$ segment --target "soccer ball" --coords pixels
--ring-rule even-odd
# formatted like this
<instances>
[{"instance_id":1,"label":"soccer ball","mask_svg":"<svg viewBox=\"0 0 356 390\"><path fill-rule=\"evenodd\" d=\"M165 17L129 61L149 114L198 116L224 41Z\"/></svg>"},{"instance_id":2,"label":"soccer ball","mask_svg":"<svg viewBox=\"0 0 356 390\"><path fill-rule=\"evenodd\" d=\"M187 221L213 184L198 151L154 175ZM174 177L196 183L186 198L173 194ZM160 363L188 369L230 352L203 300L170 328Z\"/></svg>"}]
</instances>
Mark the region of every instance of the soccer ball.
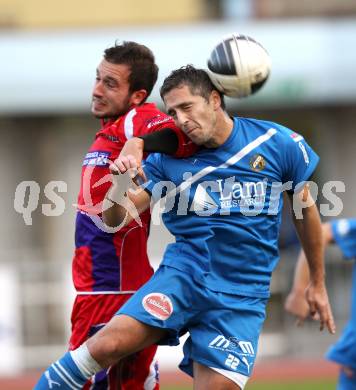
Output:
<instances>
[{"instance_id":1,"label":"soccer ball","mask_svg":"<svg viewBox=\"0 0 356 390\"><path fill-rule=\"evenodd\" d=\"M226 37L219 43L213 49L207 63L209 77L217 89L224 94L231 97L246 97L258 91L264 84L269 76L271 68L271 60L268 53L261 44L249 36L237 34L233 34Z\"/></svg>"}]
</instances>

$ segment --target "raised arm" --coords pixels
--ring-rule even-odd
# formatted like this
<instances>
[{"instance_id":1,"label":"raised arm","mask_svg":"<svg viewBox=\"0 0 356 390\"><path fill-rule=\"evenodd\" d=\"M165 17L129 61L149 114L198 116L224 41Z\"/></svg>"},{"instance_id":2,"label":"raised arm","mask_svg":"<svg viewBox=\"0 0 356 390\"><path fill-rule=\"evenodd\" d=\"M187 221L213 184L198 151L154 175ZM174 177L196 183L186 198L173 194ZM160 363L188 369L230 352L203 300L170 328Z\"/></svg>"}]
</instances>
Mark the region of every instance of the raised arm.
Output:
<instances>
[{"instance_id":1,"label":"raised arm","mask_svg":"<svg viewBox=\"0 0 356 390\"><path fill-rule=\"evenodd\" d=\"M302 211L302 218L297 220L293 212L293 218L296 229L304 251L300 256L296 270L294 285L299 294L303 288L309 309L306 313L306 306L298 307L298 312L301 319L309 314L314 317L319 316L321 331L326 325L330 333L335 333L335 325L331 309L325 284L324 253L324 243L319 213L315 204L309 192L308 186L305 186L303 190L293 196L289 196L292 204L295 208L296 203L303 204Z\"/></svg>"},{"instance_id":2,"label":"raised arm","mask_svg":"<svg viewBox=\"0 0 356 390\"><path fill-rule=\"evenodd\" d=\"M141 163L143 158L144 153L161 153L176 156L174 157L181 158L188 157L192 155L198 150L198 146L193 143L182 131L175 127L170 128L166 128L147 134L127 140L120 154L119 158L129 156L133 156L137 162L138 175L145 179L145 177L141 167Z\"/></svg>"},{"instance_id":3,"label":"raised arm","mask_svg":"<svg viewBox=\"0 0 356 390\"><path fill-rule=\"evenodd\" d=\"M129 155L129 156L120 158L120 160L110 166L110 169L113 176L113 182L105 197L103 204L103 222L110 227L119 229L125 226L135 219L138 224L141 224L141 222L139 214L146 210L149 206L151 197L146 191L135 184L133 178L137 173L137 162L134 157Z\"/></svg>"}]
</instances>

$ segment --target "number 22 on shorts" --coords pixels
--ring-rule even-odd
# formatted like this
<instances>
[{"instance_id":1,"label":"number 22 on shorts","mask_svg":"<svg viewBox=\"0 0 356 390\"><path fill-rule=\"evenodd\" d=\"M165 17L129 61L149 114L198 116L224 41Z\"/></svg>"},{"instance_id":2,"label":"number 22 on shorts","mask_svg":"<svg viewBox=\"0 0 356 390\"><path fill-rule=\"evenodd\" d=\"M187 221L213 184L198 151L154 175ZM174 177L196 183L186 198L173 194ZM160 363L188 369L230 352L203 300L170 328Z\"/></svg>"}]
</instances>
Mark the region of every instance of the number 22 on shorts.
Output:
<instances>
[{"instance_id":1,"label":"number 22 on shorts","mask_svg":"<svg viewBox=\"0 0 356 390\"><path fill-rule=\"evenodd\" d=\"M231 354L229 354L225 362L225 365L229 367L235 371L239 363L239 359L233 355Z\"/></svg>"}]
</instances>

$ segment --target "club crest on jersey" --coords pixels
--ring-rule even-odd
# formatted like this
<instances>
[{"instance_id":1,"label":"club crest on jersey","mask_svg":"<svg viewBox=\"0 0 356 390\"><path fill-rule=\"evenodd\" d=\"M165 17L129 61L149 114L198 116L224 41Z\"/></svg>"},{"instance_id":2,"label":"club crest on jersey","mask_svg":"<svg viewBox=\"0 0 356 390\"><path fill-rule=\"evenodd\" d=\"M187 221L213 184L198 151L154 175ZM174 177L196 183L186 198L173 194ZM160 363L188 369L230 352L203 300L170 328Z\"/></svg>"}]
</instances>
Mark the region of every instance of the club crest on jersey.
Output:
<instances>
[{"instance_id":1,"label":"club crest on jersey","mask_svg":"<svg viewBox=\"0 0 356 390\"><path fill-rule=\"evenodd\" d=\"M142 304L145 310L153 316L161 320L166 320L170 317L173 312L173 306L172 302L170 298L164 294L156 292L158 293L151 293L145 296L142 301Z\"/></svg>"},{"instance_id":2,"label":"club crest on jersey","mask_svg":"<svg viewBox=\"0 0 356 390\"><path fill-rule=\"evenodd\" d=\"M262 155L258 154L259 155L254 155L250 160L250 167L255 171L261 171L265 168L266 162L265 158Z\"/></svg>"}]
</instances>

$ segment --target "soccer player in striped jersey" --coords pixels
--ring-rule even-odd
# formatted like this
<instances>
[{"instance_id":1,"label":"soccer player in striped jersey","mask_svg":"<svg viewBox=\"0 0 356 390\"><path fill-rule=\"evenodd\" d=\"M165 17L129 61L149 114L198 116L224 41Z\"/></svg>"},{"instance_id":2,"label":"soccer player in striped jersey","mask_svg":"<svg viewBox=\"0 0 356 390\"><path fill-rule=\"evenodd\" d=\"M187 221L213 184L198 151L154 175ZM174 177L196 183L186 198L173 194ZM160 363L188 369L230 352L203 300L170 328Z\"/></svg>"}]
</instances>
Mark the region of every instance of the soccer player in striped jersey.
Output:
<instances>
[{"instance_id":1,"label":"soccer player in striped jersey","mask_svg":"<svg viewBox=\"0 0 356 390\"><path fill-rule=\"evenodd\" d=\"M96 79L92 95L92 114L102 120L102 128L98 131L92 144L83 160L81 185L78 200L75 235L75 251L73 261L73 281L77 293L72 312L72 332L70 340L70 350L75 349L103 326L132 295L141 286L154 274L147 255L147 243L150 221L150 214L148 210L140 216L141 224L134 221L120 231L114 232L106 230L101 221L100 215L102 202L111 182L109 164L117 158L128 140L146 151L161 151L181 156L190 155L195 147L177 127L171 117L160 111L155 104L146 102L157 79L158 69L151 51L143 45L131 41L106 49L103 58L96 71ZM124 359L117 365L98 373L85 387L95 390L104 388L128 390L133 389L158 389L158 367L154 357L157 346L151 346Z\"/></svg>"}]
</instances>

